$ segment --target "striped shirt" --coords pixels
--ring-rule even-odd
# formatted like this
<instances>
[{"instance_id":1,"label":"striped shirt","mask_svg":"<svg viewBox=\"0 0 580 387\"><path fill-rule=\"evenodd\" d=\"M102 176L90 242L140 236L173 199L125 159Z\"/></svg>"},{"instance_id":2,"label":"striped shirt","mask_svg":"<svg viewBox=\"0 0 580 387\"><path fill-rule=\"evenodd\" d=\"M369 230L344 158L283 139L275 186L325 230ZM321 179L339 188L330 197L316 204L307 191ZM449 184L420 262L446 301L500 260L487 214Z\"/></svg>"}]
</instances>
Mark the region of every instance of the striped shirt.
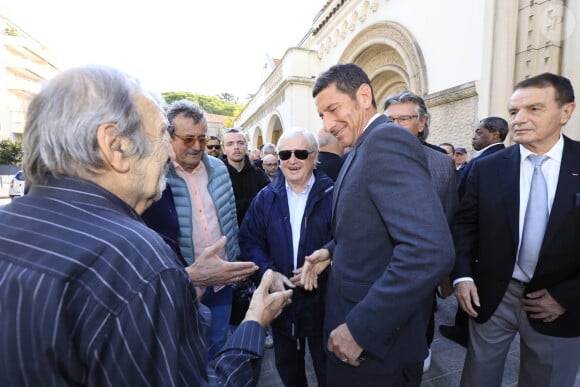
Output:
<instances>
[{"instance_id":1,"label":"striped shirt","mask_svg":"<svg viewBox=\"0 0 580 387\"><path fill-rule=\"evenodd\" d=\"M207 370L204 331L207 321L195 297L194 287L174 253L157 234L143 223L133 209L113 194L90 182L68 178L50 178L48 185L34 185L29 194L0 208L0 357L0 386L60 386L65 385L122 386L225 385L240 386L252 384L263 349L264 329L255 322L244 323Z\"/></svg>"}]
</instances>

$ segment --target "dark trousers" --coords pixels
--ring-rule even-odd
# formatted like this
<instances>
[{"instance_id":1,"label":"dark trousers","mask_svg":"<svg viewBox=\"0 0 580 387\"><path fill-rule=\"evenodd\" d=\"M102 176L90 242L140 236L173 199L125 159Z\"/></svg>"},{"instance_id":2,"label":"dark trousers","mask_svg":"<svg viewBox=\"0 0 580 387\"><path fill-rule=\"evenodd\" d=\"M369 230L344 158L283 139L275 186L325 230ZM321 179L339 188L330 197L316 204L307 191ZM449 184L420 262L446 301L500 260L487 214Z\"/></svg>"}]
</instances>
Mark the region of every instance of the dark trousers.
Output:
<instances>
[{"instance_id":1,"label":"dark trousers","mask_svg":"<svg viewBox=\"0 0 580 387\"><path fill-rule=\"evenodd\" d=\"M365 369L364 364L359 367L354 367L340 362L334 355L329 354L327 360L327 378L329 387L350 387L354 386L375 387L419 387L421 383L423 371L423 363L415 363L406 365L401 369L395 370L390 372L386 370L380 374L372 373Z\"/></svg>"},{"instance_id":2,"label":"dark trousers","mask_svg":"<svg viewBox=\"0 0 580 387\"><path fill-rule=\"evenodd\" d=\"M460 333L466 335L467 337L469 333L468 326L468 316L466 312L460 307L458 305L457 311L455 317L455 330Z\"/></svg>"},{"instance_id":3,"label":"dark trousers","mask_svg":"<svg viewBox=\"0 0 580 387\"><path fill-rule=\"evenodd\" d=\"M298 346L297 340L288 337L281 334L272 326L272 332L274 341L275 361L277 370L283 382L286 387L302 387L307 386L306 369L306 358L305 345L307 341L312 361L313 366L318 382L318 386L322 387L326 387L326 370L324 349L322 336L308 336L307 339L300 337Z\"/></svg>"},{"instance_id":4,"label":"dark trousers","mask_svg":"<svg viewBox=\"0 0 580 387\"><path fill-rule=\"evenodd\" d=\"M427 327L426 337L427 343L428 348L430 348L434 338L435 322L434 324L435 318L435 313L437 308L436 293L434 293L433 298L432 308L429 321Z\"/></svg>"}]
</instances>

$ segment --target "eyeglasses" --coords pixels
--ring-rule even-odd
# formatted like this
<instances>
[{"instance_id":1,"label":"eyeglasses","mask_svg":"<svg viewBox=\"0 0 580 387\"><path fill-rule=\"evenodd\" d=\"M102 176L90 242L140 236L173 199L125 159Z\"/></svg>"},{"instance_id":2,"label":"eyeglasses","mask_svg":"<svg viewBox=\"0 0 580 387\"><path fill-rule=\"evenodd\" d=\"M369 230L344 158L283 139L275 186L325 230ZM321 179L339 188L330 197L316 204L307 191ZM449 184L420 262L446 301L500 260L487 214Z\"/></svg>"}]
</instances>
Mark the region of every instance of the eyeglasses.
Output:
<instances>
[{"instance_id":1,"label":"eyeglasses","mask_svg":"<svg viewBox=\"0 0 580 387\"><path fill-rule=\"evenodd\" d=\"M209 144L211 145L206 145L207 148L211 150L219 150L221 149L221 145L217 144L218 145L213 145Z\"/></svg>"},{"instance_id":2,"label":"eyeglasses","mask_svg":"<svg viewBox=\"0 0 580 387\"><path fill-rule=\"evenodd\" d=\"M411 119L416 118L419 116L417 115L402 115L398 117L386 116L394 122L400 125L405 125L409 123Z\"/></svg>"},{"instance_id":3,"label":"eyeglasses","mask_svg":"<svg viewBox=\"0 0 580 387\"><path fill-rule=\"evenodd\" d=\"M182 141L185 146L193 146L196 141L199 142L200 146L205 146L207 139L208 138L204 135L200 135L194 136L190 135L186 136L180 136L174 133L173 136L178 138Z\"/></svg>"},{"instance_id":4,"label":"eyeglasses","mask_svg":"<svg viewBox=\"0 0 580 387\"><path fill-rule=\"evenodd\" d=\"M263 166L267 167L271 167L278 166L278 163L263 163Z\"/></svg>"},{"instance_id":5,"label":"eyeglasses","mask_svg":"<svg viewBox=\"0 0 580 387\"><path fill-rule=\"evenodd\" d=\"M309 152L308 150L283 150L278 152L279 158L284 161L285 161L291 158L292 154L294 154L296 158L300 160L304 160L307 159L310 154L314 153L314 151Z\"/></svg>"}]
</instances>

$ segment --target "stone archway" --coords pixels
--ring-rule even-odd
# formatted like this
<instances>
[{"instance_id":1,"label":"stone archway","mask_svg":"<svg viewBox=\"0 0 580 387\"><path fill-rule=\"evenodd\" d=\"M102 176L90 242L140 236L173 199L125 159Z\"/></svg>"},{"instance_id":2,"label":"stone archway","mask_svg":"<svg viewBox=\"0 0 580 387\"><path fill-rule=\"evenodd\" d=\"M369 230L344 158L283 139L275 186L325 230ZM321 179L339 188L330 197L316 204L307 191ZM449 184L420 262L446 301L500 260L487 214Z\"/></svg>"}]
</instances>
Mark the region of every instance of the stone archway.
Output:
<instances>
[{"instance_id":1,"label":"stone archway","mask_svg":"<svg viewBox=\"0 0 580 387\"><path fill-rule=\"evenodd\" d=\"M276 145L278 140L281 135L283 131L283 126L280 117L277 112L274 112L268 120L265 136L268 142L272 143Z\"/></svg>"},{"instance_id":2,"label":"stone archway","mask_svg":"<svg viewBox=\"0 0 580 387\"><path fill-rule=\"evenodd\" d=\"M352 39L340 58L340 63L352 62L362 67L369 76L375 93L375 97L379 111L382 101L389 95L405 90L410 90L419 95L424 96L428 91L428 86L425 62L420 48L409 31L400 24L392 22L384 22L374 24L363 30Z\"/></svg>"}]
</instances>

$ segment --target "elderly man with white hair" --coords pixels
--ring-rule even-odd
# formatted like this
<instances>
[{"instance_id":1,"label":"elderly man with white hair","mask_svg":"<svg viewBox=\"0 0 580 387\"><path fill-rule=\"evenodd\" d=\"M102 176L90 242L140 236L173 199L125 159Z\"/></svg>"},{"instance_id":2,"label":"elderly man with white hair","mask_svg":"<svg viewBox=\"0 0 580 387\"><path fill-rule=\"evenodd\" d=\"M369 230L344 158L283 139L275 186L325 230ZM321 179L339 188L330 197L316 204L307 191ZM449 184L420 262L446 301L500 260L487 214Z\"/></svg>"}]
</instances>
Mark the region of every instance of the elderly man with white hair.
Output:
<instances>
[{"instance_id":1,"label":"elderly man with white hair","mask_svg":"<svg viewBox=\"0 0 580 387\"><path fill-rule=\"evenodd\" d=\"M323 172L315 169L319 152L316 137L306 129L291 129L284 131L277 144L281 172L273 182L260 191L250 205L240 229L239 238L242 255L257 264L262 275L268 268L274 271L274 285L277 290L300 285L301 271L305 257L331 240L330 226L333 186L333 181ZM280 317L272 322L276 367L285 386L307 386L305 367L305 344L307 339L319 387L326 386L325 358L322 338L325 302L325 273L318 279L322 286L310 293L302 288L295 288L292 303Z\"/></svg>"}]
</instances>

